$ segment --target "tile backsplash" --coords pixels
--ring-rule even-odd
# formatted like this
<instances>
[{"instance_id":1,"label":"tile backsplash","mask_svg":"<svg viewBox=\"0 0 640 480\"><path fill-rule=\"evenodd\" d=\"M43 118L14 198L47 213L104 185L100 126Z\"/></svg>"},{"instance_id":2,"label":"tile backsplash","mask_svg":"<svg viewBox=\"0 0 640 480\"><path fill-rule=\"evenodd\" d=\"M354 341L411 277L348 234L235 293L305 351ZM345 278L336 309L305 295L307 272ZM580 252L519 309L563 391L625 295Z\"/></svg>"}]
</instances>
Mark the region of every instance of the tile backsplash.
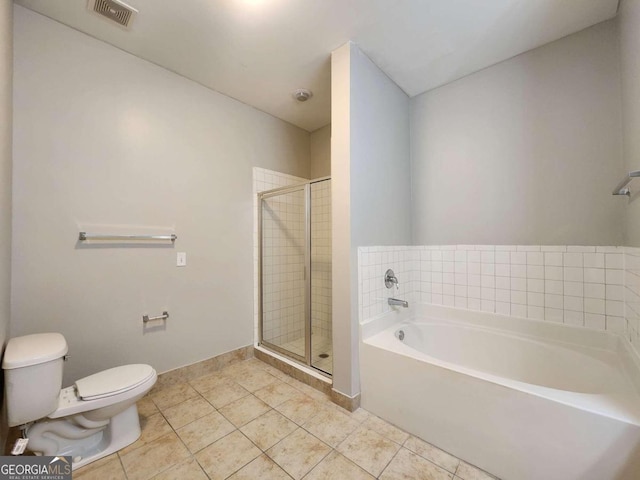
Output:
<instances>
[{"instance_id":1,"label":"tile backsplash","mask_svg":"<svg viewBox=\"0 0 640 480\"><path fill-rule=\"evenodd\" d=\"M640 250L626 247L566 246L445 245L441 246L411 246L359 247L360 320L363 321L389 310L387 298L394 295L406 300L557 322L609 331L626 336L640 353ZM384 287L383 276L388 267L393 269L400 283L400 289L392 291Z\"/></svg>"}]
</instances>

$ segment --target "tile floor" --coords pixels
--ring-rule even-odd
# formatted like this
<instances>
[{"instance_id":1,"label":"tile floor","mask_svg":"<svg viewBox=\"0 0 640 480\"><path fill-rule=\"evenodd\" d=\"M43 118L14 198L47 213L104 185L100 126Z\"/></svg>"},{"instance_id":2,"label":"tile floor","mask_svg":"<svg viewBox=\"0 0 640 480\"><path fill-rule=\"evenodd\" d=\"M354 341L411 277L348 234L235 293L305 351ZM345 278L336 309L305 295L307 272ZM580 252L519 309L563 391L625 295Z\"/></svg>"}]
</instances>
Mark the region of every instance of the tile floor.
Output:
<instances>
[{"instance_id":1,"label":"tile floor","mask_svg":"<svg viewBox=\"0 0 640 480\"><path fill-rule=\"evenodd\" d=\"M350 413L333 404L327 396L256 359L250 359L190 382L152 392L138 403L142 429L142 437L129 447L74 472L74 479L182 480L231 479L236 480L303 479L307 480L330 479L357 480L361 479L488 480L493 477L397 428L362 409Z\"/></svg>"}]
</instances>

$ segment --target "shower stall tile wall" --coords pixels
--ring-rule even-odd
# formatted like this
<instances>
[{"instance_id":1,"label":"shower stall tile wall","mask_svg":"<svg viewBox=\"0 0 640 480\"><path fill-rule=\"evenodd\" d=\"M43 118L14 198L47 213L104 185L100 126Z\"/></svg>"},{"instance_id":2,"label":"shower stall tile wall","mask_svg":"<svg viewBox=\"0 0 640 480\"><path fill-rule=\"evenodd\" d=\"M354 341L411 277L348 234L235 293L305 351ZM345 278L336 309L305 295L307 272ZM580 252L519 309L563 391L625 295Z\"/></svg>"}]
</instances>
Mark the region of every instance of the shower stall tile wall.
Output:
<instances>
[{"instance_id":1,"label":"shower stall tile wall","mask_svg":"<svg viewBox=\"0 0 640 480\"><path fill-rule=\"evenodd\" d=\"M363 321L389 311L387 299L393 296L406 300L550 321L609 331L626 336L640 353L640 249L609 246L534 246L446 245L442 246L365 247L359 248L360 302L360 317ZM396 292L385 289L383 277L387 268L393 268L400 282L400 290Z\"/></svg>"}]
</instances>

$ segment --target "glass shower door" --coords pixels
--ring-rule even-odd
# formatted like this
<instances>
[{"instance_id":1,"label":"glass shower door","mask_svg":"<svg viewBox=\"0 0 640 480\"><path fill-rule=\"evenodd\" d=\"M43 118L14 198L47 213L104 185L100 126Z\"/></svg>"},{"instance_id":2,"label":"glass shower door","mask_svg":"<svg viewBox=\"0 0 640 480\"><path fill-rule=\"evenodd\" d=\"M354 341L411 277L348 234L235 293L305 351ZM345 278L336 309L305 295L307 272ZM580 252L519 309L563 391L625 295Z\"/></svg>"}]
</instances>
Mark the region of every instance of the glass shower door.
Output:
<instances>
[{"instance_id":1,"label":"glass shower door","mask_svg":"<svg viewBox=\"0 0 640 480\"><path fill-rule=\"evenodd\" d=\"M260 274L261 302L261 321L262 343L275 350L307 363L309 318L307 273L310 269L307 244L308 226L307 185L282 189L262 195L260 207L261 236L260 240L261 258Z\"/></svg>"}]
</instances>

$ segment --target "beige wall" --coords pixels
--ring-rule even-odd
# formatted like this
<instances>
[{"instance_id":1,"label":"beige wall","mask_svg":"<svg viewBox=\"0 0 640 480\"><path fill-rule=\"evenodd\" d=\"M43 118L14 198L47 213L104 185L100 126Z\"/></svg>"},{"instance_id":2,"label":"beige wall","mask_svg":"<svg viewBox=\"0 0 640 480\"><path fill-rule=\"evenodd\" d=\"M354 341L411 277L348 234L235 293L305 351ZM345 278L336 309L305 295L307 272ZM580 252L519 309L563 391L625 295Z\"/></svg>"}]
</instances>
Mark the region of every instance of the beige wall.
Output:
<instances>
[{"instance_id":1,"label":"beige wall","mask_svg":"<svg viewBox=\"0 0 640 480\"><path fill-rule=\"evenodd\" d=\"M539 244L622 245L624 198L611 196L611 192L622 176L620 84L618 66L617 34L615 21L609 21L508 60L412 99L411 119L413 238L415 244ZM637 64L637 43L628 53ZM637 74L632 89L640 92ZM638 38L637 28L631 35ZM640 147L637 134L634 141Z\"/></svg>"},{"instance_id":2,"label":"beige wall","mask_svg":"<svg viewBox=\"0 0 640 480\"><path fill-rule=\"evenodd\" d=\"M18 6L15 8L14 210L13 255L12 335L55 330L64 334L70 345L71 360L66 364L65 382L101 369L130 362L147 362L161 372L253 343L252 192L252 165L305 177L309 175L309 133ZM138 248L123 247L87 248L76 242L78 231L93 224L110 230L136 232L137 226L176 231L178 238L174 247ZM142 330L142 314L158 315L165 309L171 314L164 328ZM187 267L175 267L177 251L187 252Z\"/></svg>"},{"instance_id":3,"label":"beige wall","mask_svg":"<svg viewBox=\"0 0 640 480\"><path fill-rule=\"evenodd\" d=\"M310 134L310 155L311 173L310 178L313 179L329 176L331 175L331 123L319 129Z\"/></svg>"},{"instance_id":4,"label":"beige wall","mask_svg":"<svg viewBox=\"0 0 640 480\"><path fill-rule=\"evenodd\" d=\"M13 52L12 19L13 2L9 0L0 0L0 352L1 352L8 334L10 315L11 242L11 199L12 133L12 56ZM4 446L6 435L6 427L3 414L0 421L0 447Z\"/></svg>"},{"instance_id":5,"label":"beige wall","mask_svg":"<svg viewBox=\"0 0 640 480\"><path fill-rule=\"evenodd\" d=\"M348 395L359 394L358 351L358 266L357 247L368 245L405 245L411 243L410 212L409 97L354 44L349 42L332 53L332 118L331 151L333 246L333 327L335 364L334 369L334 388Z\"/></svg>"},{"instance_id":6,"label":"beige wall","mask_svg":"<svg viewBox=\"0 0 640 480\"><path fill-rule=\"evenodd\" d=\"M640 169L640 56L640 0L622 0L618 16L620 55L620 63L622 94L623 143L624 168L621 173ZM636 193L625 203L626 222L625 245L634 246L640 246L640 185L636 179L630 186L631 190Z\"/></svg>"}]
</instances>

